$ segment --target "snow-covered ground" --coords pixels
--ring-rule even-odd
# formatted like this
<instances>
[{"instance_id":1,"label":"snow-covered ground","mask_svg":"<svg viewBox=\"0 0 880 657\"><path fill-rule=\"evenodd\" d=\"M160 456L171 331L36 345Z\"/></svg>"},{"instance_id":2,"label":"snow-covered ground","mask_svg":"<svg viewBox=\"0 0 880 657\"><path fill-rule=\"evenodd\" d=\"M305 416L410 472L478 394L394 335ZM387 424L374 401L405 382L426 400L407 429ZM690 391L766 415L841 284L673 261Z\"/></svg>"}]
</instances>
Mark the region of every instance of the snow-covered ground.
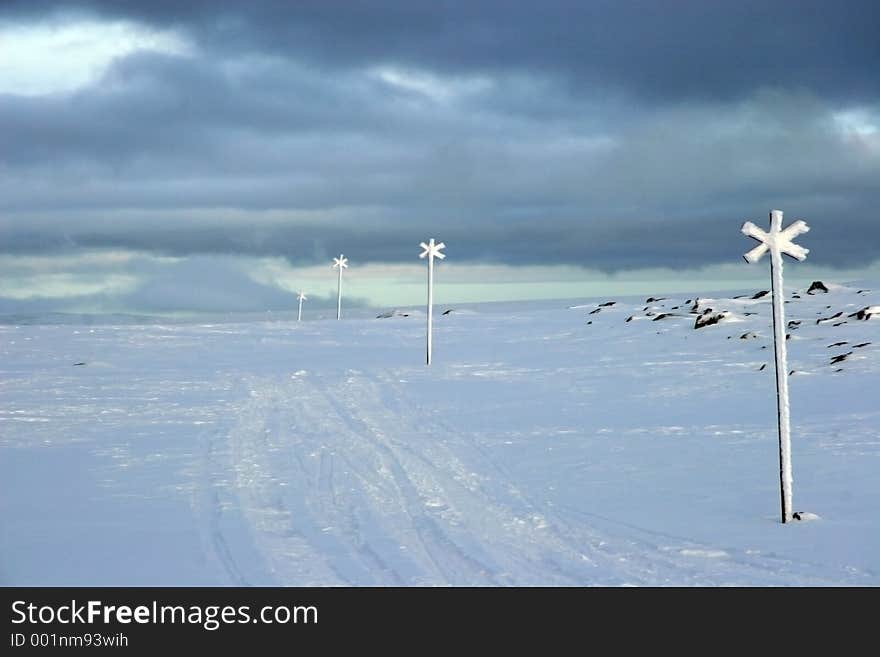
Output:
<instances>
[{"instance_id":1,"label":"snow-covered ground","mask_svg":"<svg viewBox=\"0 0 880 657\"><path fill-rule=\"evenodd\" d=\"M191 324L1 326L0 335L0 584L17 585L880 585L880 315L864 322L847 315L880 302L876 291L830 286L830 293L789 295L790 357L793 428L794 509L818 514L819 520L780 525L777 441L769 299L702 299L699 308L731 312L721 323L694 330L693 297L677 295L655 302L624 298L591 314L605 299L576 302L492 305L435 316L434 365L424 367L424 314L328 321Z\"/></svg>"}]
</instances>

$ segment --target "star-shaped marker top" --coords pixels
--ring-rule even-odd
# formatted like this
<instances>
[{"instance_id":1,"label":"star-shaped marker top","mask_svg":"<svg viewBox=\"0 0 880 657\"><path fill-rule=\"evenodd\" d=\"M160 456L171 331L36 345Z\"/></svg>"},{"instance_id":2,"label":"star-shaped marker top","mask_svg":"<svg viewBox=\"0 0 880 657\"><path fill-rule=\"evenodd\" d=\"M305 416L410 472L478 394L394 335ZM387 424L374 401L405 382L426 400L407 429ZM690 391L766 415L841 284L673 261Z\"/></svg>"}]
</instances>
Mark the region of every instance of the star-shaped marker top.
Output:
<instances>
[{"instance_id":1,"label":"star-shaped marker top","mask_svg":"<svg viewBox=\"0 0 880 657\"><path fill-rule=\"evenodd\" d=\"M303 291L300 291L298 295L298 300L303 301L303 300L307 300L307 298Z\"/></svg>"},{"instance_id":2,"label":"star-shaped marker top","mask_svg":"<svg viewBox=\"0 0 880 657\"><path fill-rule=\"evenodd\" d=\"M348 260L341 253L339 257L334 257L334 262L332 266L334 268L348 268L348 263L347 265Z\"/></svg>"},{"instance_id":3,"label":"star-shaped marker top","mask_svg":"<svg viewBox=\"0 0 880 657\"><path fill-rule=\"evenodd\" d=\"M771 216L771 223L769 232L764 231L748 220L742 227L742 233L762 243L744 255L744 259L750 263L758 262L770 249L777 249L782 253L801 261L805 260L809 250L796 244L791 241L798 236L809 231L809 226L802 220L796 221L783 230L782 225L782 211L772 211Z\"/></svg>"},{"instance_id":4,"label":"star-shaped marker top","mask_svg":"<svg viewBox=\"0 0 880 657\"><path fill-rule=\"evenodd\" d=\"M423 260L426 256L436 257L442 260L445 258L445 254L441 253L440 250L446 248L444 243L435 244L434 238L431 238L428 244L421 242L420 245L424 250L419 256Z\"/></svg>"}]
</instances>

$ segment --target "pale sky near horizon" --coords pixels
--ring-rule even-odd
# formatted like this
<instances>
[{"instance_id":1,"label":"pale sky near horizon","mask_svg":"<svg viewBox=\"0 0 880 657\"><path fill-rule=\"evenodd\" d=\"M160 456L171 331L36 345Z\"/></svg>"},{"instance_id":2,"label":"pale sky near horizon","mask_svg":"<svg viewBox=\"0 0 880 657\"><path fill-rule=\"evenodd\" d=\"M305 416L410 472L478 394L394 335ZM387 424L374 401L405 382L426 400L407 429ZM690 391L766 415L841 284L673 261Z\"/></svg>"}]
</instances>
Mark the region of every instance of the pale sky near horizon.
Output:
<instances>
[{"instance_id":1,"label":"pale sky near horizon","mask_svg":"<svg viewBox=\"0 0 880 657\"><path fill-rule=\"evenodd\" d=\"M307 289L316 308L332 303L336 283L329 259L342 251L351 260L345 286L351 302L378 306L415 305L424 299L424 267L417 243L433 236L447 243L448 258L437 269L437 299L442 302L554 298L766 287L766 265L746 265L740 257L752 245L738 230L745 219L764 225L770 208L784 209L787 221L804 218L813 229L798 241L812 250L806 263L788 264L785 276L795 285L814 279L880 281L880 5L871 1L689 2L416 2L401 0L351 2L151 2L82 0L31 2L7 0L0 9L0 312L217 312L293 309L296 289Z\"/></svg>"}]
</instances>

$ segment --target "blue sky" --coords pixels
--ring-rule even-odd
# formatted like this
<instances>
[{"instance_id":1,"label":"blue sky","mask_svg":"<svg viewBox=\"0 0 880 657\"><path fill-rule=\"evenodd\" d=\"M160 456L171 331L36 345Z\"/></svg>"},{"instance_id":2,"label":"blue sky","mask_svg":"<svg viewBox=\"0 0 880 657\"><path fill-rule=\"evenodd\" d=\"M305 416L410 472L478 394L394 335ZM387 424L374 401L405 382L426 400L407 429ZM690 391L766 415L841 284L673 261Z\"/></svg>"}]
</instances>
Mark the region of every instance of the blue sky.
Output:
<instances>
[{"instance_id":1,"label":"blue sky","mask_svg":"<svg viewBox=\"0 0 880 657\"><path fill-rule=\"evenodd\" d=\"M447 242L449 258L437 269L437 300L451 302L652 292L656 288L760 286L767 272L740 261L749 244L737 231L745 218L762 224L773 207L808 221L813 230L800 241L811 249L809 261L786 270L795 280L877 278L880 188L880 8L875 2L363 2L9 2L0 7L0 313L58 311L182 312L293 309L295 290L306 287L314 304L330 303L336 285L329 258L343 251L349 258L348 287L353 301L378 306L418 303L425 293L418 243L432 236Z\"/></svg>"}]
</instances>

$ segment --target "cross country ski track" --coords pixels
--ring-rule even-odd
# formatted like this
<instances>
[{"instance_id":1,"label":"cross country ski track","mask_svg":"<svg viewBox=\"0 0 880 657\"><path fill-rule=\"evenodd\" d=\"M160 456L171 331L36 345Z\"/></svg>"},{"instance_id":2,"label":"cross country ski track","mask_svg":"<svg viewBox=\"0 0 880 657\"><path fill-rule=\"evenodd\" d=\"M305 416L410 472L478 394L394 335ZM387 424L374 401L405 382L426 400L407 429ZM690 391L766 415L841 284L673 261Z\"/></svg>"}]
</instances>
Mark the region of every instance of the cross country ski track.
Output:
<instances>
[{"instance_id":1,"label":"cross country ski track","mask_svg":"<svg viewBox=\"0 0 880 657\"><path fill-rule=\"evenodd\" d=\"M350 369L340 378L301 372L287 376L252 376L241 380L243 398L228 425L207 432L201 442L200 473L192 500L205 552L229 584L400 586L423 585L604 585L779 585L796 581L804 585L861 583L872 574L848 569L833 580L812 575L811 565L764 552L701 544L591 512L588 499L578 507L555 505L538 492L529 491L493 456L478 434L456 431L435 410L418 406L392 373L372 374ZM230 540L225 533L238 534L243 527L249 540Z\"/></svg>"}]
</instances>

